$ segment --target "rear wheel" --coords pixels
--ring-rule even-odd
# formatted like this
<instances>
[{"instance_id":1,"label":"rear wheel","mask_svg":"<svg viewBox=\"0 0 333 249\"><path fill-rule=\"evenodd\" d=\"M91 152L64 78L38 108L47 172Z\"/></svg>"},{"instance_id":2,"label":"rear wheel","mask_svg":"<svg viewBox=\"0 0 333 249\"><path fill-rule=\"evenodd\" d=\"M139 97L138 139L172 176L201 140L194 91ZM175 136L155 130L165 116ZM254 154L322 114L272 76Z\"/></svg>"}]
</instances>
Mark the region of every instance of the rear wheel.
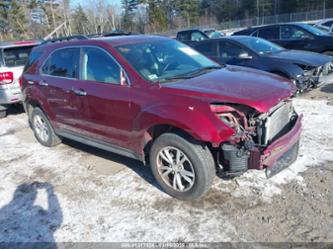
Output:
<instances>
[{"instance_id":1,"label":"rear wheel","mask_svg":"<svg viewBox=\"0 0 333 249\"><path fill-rule=\"evenodd\" d=\"M191 200L196 199L204 195L209 189L216 173L214 160L211 153L206 145L197 142L190 138L185 138L179 135L171 133L166 133L157 138L153 144L150 153L150 160L152 171L157 181L166 193L176 198L183 200Z\"/></svg>"},{"instance_id":2,"label":"rear wheel","mask_svg":"<svg viewBox=\"0 0 333 249\"><path fill-rule=\"evenodd\" d=\"M40 108L36 108L32 111L31 118L31 122L33 131L36 138L41 144L48 147L52 147L60 143L61 143L61 139L55 134L53 129L50 123L45 115Z\"/></svg>"}]
</instances>

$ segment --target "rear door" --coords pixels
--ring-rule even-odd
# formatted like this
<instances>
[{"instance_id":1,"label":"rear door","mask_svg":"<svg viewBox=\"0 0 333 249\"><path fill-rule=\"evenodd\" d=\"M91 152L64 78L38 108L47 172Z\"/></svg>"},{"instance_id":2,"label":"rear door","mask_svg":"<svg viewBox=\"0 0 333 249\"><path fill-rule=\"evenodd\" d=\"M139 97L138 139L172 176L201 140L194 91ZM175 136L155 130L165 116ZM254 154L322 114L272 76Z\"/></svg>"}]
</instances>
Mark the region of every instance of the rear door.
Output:
<instances>
[{"instance_id":1,"label":"rear door","mask_svg":"<svg viewBox=\"0 0 333 249\"><path fill-rule=\"evenodd\" d=\"M21 100L21 92L19 83L19 79L23 72L24 67L28 60L31 49L34 47L30 45L28 46L18 46L3 48L1 52L2 56L2 62L0 68L0 73L8 73L13 75L13 81L8 84L0 84L0 90L10 91L11 97L11 101L16 102Z\"/></svg>"},{"instance_id":2,"label":"rear door","mask_svg":"<svg viewBox=\"0 0 333 249\"><path fill-rule=\"evenodd\" d=\"M45 97L51 110L55 117L58 128L66 129L75 131L77 123L74 117L79 110L71 104L71 94L73 82L77 81L79 77L79 66L80 48L76 47L66 47L54 51L48 58L42 66L40 70L41 76L36 84Z\"/></svg>"},{"instance_id":3,"label":"rear door","mask_svg":"<svg viewBox=\"0 0 333 249\"><path fill-rule=\"evenodd\" d=\"M132 123L134 117L131 113L131 108L130 97L134 88L121 84L121 67L108 51L96 46L88 46L81 48L81 75L79 81L72 81L71 101L73 108L77 110L75 116L78 132L83 136L123 147L131 147L127 145L128 139L133 128Z\"/></svg>"}]
</instances>

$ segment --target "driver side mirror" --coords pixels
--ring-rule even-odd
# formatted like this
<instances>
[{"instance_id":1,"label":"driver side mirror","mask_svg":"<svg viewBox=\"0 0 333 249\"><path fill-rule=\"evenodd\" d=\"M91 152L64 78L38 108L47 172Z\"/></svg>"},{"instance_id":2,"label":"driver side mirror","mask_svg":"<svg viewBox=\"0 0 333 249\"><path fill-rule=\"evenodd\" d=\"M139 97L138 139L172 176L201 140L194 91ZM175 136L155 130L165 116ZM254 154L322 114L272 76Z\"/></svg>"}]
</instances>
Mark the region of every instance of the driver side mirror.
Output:
<instances>
[{"instance_id":1,"label":"driver side mirror","mask_svg":"<svg viewBox=\"0 0 333 249\"><path fill-rule=\"evenodd\" d=\"M241 59L250 60L254 58L249 54L245 52L240 54L239 54L238 58Z\"/></svg>"}]
</instances>

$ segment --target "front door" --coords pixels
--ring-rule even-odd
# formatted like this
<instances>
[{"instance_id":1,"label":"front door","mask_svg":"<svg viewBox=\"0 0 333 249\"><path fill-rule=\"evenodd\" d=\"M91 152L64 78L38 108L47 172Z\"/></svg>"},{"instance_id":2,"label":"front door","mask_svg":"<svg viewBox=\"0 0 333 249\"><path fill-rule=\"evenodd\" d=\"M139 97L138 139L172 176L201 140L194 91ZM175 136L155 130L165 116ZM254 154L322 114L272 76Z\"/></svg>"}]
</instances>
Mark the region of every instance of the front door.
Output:
<instances>
[{"instance_id":1,"label":"front door","mask_svg":"<svg viewBox=\"0 0 333 249\"><path fill-rule=\"evenodd\" d=\"M81 52L81 73L80 80L72 83L71 100L72 104L77 110L75 117L78 130L82 135L123 147L126 147L132 128L132 118L130 97L133 90L129 85L121 85L121 68L109 52L101 48L92 46L83 48Z\"/></svg>"}]
</instances>

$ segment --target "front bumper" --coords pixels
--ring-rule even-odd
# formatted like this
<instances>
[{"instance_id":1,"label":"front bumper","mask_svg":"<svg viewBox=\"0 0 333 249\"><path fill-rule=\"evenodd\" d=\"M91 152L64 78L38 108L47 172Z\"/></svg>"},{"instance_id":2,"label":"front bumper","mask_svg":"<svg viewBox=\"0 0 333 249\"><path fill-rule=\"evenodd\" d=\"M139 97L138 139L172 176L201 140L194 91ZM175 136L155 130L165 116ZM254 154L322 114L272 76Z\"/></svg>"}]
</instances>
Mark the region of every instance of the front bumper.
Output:
<instances>
[{"instance_id":1,"label":"front bumper","mask_svg":"<svg viewBox=\"0 0 333 249\"><path fill-rule=\"evenodd\" d=\"M298 147L298 145L300 138L302 126L301 121L303 117L302 115L298 117L293 126L289 131L289 132L285 134L276 140L267 147L265 149L260 157L259 165L259 169L267 168L271 169L275 167L275 166L281 162L278 161L285 161L286 158L284 156L289 153L296 147ZM289 162L285 162L286 166L289 166L296 158Z\"/></svg>"}]
</instances>

